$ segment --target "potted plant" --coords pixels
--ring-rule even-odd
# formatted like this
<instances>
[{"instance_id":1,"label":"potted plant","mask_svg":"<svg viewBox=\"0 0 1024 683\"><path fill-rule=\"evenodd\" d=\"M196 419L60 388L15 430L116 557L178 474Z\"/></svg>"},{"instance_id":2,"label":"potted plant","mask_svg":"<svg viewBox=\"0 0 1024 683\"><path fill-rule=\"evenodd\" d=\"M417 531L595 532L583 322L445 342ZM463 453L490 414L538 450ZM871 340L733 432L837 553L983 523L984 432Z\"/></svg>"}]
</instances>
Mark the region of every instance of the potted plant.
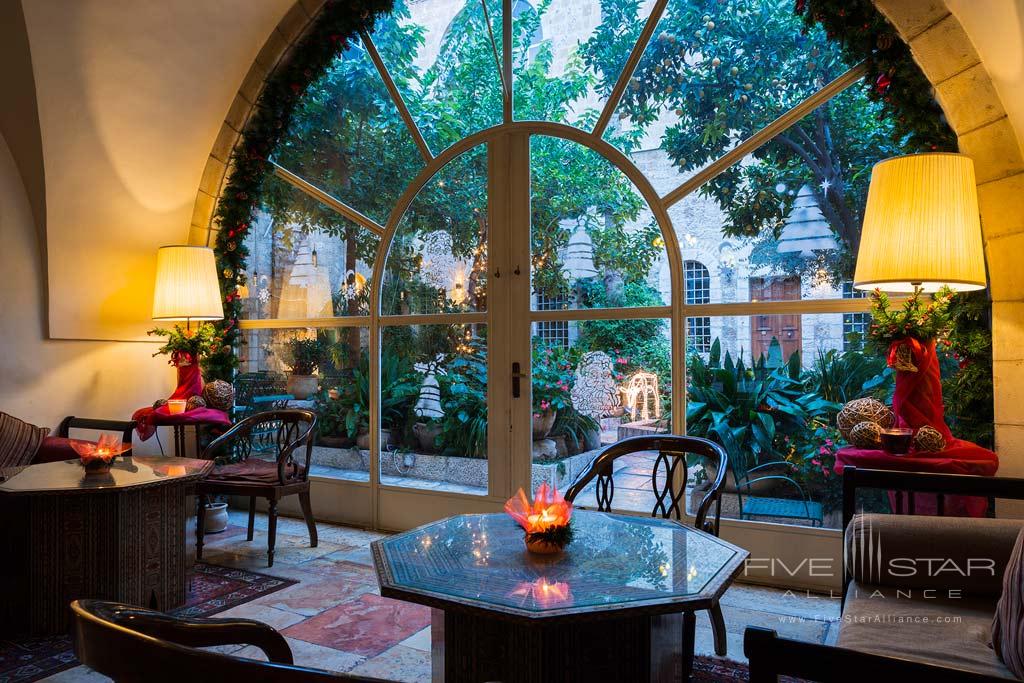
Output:
<instances>
[{"instance_id":1,"label":"potted plant","mask_svg":"<svg viewBox=\"0 0 1024 683\"><path fill-rule=\"evenodd\" d=\"M287 392L297 399L304 400L317 393L319 379L316 374L323 351L323 345L318 338L304 338L300 337L291 339L285 342L282 359L289 368L290 372L287 382Z\"/></svg>"},{"instance_id":2,"label":"potted plant","mask_svg":"<svg viewBox=\"0 0 1024 683\"><path fill-rule=\"evenodd\" d=\"M177 386L170 398L187 400L193 396L201 395L203 387L200 365L200 361L225 347L224 335L209 323L201 323L195 327L175 325L172 329L156 328L148 331L146 335L166 337L166 342L153 355L170 355L169 364L177 368Z\"/></svg>"},{"instance_id":3,"label":"potted plant","mask_svg":"<svg viewBox=\"0 0 1024 683\"><path fill-rule=\"evenodd\" d=\"M559 345L534 344L532 376L533 441L545 439L554 425L559 410L572 407L570 395L573 378L573 364L569 357L569 352Z\"/></svg>"}]
</instances>

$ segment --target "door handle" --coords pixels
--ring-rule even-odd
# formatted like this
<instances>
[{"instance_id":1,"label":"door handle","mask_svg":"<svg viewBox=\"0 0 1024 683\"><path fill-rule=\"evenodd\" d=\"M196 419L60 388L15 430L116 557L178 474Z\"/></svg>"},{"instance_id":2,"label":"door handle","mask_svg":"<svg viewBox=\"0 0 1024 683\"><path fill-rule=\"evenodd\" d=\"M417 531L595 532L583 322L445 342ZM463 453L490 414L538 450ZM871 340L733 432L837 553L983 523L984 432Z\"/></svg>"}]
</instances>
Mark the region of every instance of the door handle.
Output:
<instances>
[{"instance_id":1,"label":"door handle","mask_svg":"<svg viewBox=\"0 0 1024 683\"><path fill-rule=\"evenodd\" d=\"M519 398L521 394L521 380L524 376L521 372L521 367L519 362L512 362L512 392L513 398Z\"/></svg>"}]
</instances>

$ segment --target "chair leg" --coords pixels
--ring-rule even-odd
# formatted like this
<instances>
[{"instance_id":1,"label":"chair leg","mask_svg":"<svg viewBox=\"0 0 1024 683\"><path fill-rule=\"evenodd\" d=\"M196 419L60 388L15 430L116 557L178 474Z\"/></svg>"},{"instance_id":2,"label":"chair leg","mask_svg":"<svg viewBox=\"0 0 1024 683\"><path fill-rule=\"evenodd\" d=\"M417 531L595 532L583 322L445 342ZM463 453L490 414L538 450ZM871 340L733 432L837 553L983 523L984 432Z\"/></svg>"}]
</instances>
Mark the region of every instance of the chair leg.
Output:
<instances>
[{"instance_id":1,"label":"chair leg","mask_svg":"<svg viewBox=\"0 0 1024 683\"><path fill-rule=\"evenodd\" d=\"M307 490L298 494L302 511L306 522L309 534L311 547L318 547L318 535L314 517L312 511L309 491Z\"/></svg>"},{"instance_id":2,"label":"chair leg","mask_svg":"<svg viewBox=\"0 0 1024 683\"><path fill-rule=\"evenodd\" d=\"M682 654L683 660L681 680L685 683L691 680L693 669L695 653L695 638L696 616L694 611L687 611L683 613L683 635Z\"/></svg>"},{"instance_id":3,"label":"chair leg","mask_svg":"<svg viewBox=\"0 0 1024 683\"><path fill-rule=\"evenodd\" d=\"M714 646L715 654L720 657L725 657L727 654L727 632L720 603L717 600L708 611L710 617L714 640Z\"/></svg>"},{"instance_id":4,"label":"chair leg","mask_svg":"<svg viewBox=\"0 0 1024 683\"><path fill-rule=\"evenodd\" d=\"M205 494L199 493L196 497L197 502L196 523L196 561L201 560L203 548L205 528L205 514L207 498Z\"/></svg>"},{"instance_id":5,"label":"chair leg","mask_svg":"<svg viewBox=\"0 0 1024 683\"><path fill-rule=\"evenodd\" d=\"M256 497L251 495L249 499L248 516L247 541L252 541L254 537L254 527L256 507Z\"/></svg>"},{"instance_id":6,"label":"chair leg","mask_svg":"<svg viewBox=\"0 0 1024 683\"><path fill-rule=\"evenodd\" d=\"M268 538L268 567L273 567L276 538L277 516L277 499L269 499Z\"/></svg>"}]
</instances>

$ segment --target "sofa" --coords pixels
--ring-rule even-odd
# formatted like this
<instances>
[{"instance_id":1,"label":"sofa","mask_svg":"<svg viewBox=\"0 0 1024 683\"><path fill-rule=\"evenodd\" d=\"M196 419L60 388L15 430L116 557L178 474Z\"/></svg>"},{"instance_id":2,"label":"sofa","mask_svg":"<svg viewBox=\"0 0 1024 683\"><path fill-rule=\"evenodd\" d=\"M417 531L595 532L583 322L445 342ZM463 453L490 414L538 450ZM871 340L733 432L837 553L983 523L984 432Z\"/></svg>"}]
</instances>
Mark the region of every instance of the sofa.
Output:
<instances>
[{"instance_id":1,"label":"sofa","mask_svg":"<svg viewBox=\"0 0 1024 683\"><path fill-rule=\"evenodd\" d=\"M747 628L743 650L750 661L751 682L774 681L781 675L816 681L862 681L868 673L879 680L976 681L1018 680L990 647L990 629L1002 588L1002 577L1024 520L856 513L857 492L866 488L899 493L912 501L915 495L937 496L940 503L949 495L972 495L988 498L990 515L996 498L1024 500L1024 479L865 470L850 467L844 470L844 586L842 614L836 648L778 637L774 630Z\"/></svg>"},{"instance_id":2,"label":"sofa","mask_svg":"<svg viewBox=\"0 0 1024 683\"><path fill-rule=\"evenodd\" d=\"M82 418L71 416L65 417L52 433L46 428L33 425L6 413L0 412L0 467L17 467L26 465L45 463L77 458L78 456L71 446L69 437L72 429L109 431L121 432L123 443L131 444L135 422ZM131 455L130 449L124 455Z\"/></svg>"}]
</instances>

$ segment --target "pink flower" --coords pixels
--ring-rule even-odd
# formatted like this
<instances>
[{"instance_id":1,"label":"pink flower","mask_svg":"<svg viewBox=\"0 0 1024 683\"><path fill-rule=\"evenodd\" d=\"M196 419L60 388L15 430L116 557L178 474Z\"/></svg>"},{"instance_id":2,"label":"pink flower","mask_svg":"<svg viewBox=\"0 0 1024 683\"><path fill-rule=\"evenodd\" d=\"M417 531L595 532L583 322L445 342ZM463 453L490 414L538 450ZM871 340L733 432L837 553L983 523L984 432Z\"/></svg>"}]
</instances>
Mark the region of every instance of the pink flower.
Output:
<instances>
[{"instance_id":1,"label":"pink flower","mask_svg":"<svg viewBox=\"0 0 1024 683\"><path fill-rule=\"evenodd\" d=\"M816 459L812 459L812 464L816 466L821 466L821 464L820 460Z\"/></svg>"},{"instance_id":2,"label":"pink flower","mask_svg":"<svg viewBox=\"0 0 1024 683\"><path fill-rule=\"evenodd\" d=\"M833 441L831 439L827 439L826 438L825 443L827 446L831 446L833 445Z\"/></svg>"},{"instance_id":3,"label":"pink flower","mask_svg":"<svg viewBox=\"0 0 1024 683\"><path fill-rule=\"evenodd\" d=\"M822 446L819 450L819 453L823 455L828 455L830 452L827 447Z\"/></svg>"}]
</instances>

